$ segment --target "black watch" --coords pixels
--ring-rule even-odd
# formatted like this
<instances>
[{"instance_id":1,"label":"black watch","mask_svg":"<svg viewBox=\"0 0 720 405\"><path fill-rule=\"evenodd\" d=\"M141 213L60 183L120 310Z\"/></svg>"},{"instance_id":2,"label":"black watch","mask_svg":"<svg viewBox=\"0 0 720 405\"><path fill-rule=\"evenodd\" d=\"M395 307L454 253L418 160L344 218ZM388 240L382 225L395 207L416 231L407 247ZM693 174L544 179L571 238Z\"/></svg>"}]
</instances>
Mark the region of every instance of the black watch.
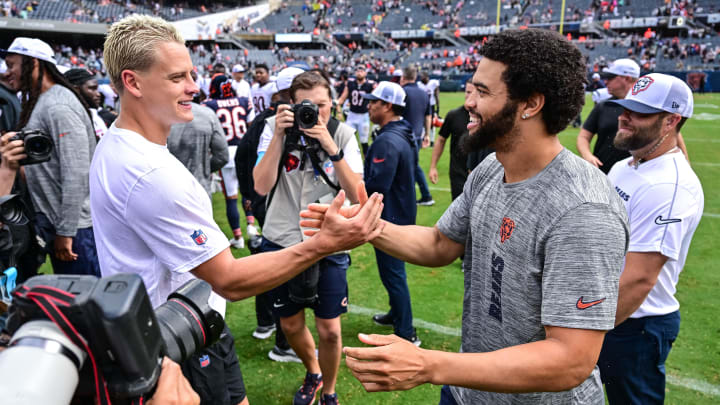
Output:
<instances>
[{"instance_id":1,"label":"black watch","mask_svg":"<svg viewBox=\"0 0 720 405\"><path fill-rule=\"evenodd\" d=\"M339 148L338 150L339 150L337 154L329 156L329 159L334 162L337 162L343 159L344 155L343 149Z\"/></svg>"}]
</instances>

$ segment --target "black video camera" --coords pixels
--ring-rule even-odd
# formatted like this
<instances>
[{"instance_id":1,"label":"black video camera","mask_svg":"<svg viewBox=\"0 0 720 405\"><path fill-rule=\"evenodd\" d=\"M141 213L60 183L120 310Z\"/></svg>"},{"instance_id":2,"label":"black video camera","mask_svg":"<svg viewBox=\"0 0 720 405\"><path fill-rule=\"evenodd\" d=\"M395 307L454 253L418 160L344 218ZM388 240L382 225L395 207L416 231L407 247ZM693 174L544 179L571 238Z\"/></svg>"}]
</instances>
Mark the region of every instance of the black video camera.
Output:
<instances>
[{"instance_id":1,"label":"black video camera","mask_svg":"<svg viewBox=\"0 0 720 405\"><path fill-rule=\"evenodd\" d=\"M303 149L303 146L307 146L310 145L319 146L319 142L315 139L311 137L305 137L303 132L299 129L306 129L314 127L318 122L318 106L305 98L301 103L297 104L291 105L291 110L294 115L293 127L286 129L286 143L296 149ZM304 139L305 143L304 145L301 142L301 137Z\"/></svg>"},{"instance_id":2,"label":"black video camera","mask_svg":"<svg viewBox=\"0 0 720 405\"><path fill-rule=\"evenodd\" d=\"M45 162L50 160L54 145L53 139L47 134L39 130L23 130L16 133L9 141L21 140L24 144L25 153L27 157L18 162L21 165L30 165Z\"/></svg>"},{"instance_id":3,"label":"black video camera","mask_svg":"<svg viewBox=\"0 0 720 405\"><path fill-rule=\"evenodd\" d=\"M161 371L162 356L166 355L179 364L198 350L214 343L219 337L224 327L223 317L207 304L212 287L200 279L191 280L169 296L167 302L153 310L142 279L134 273L123 273L99 279L93 276L67 275L46 275L33 277L13 292L13 300L8 312L7 329L13 336L9 348L0 353L0 372L4 375L20 375L11 386L4 376L0 381L0 391L4 391L3 397L30 398L45 393L49 396L19 403L69 404L74 394L77 398L106 395L111 398L131 400L153 392ZM96 375L102 375L107 387L107 395L101 390ZM59 315L50 308L46 301L54 303ZM33 368L41 365L44 371L38 375ZM86 355L92 362L83 362ZM62 393L71 396L64 399Z\"/></svg>"}]
</instances>

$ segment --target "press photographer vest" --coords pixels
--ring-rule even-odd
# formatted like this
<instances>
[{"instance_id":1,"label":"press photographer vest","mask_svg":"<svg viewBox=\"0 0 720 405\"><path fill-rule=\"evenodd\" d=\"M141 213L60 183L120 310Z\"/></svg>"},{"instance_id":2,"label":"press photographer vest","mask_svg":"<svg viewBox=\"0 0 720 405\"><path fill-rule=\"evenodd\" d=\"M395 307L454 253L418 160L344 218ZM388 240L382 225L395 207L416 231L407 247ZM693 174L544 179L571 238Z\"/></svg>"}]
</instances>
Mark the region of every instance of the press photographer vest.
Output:
<instances>
[{"instance_id":1,"label":"press photographer vest","mask_svg":"<svg viewBox=\"0 0 720 405\"><path fill-rule=\"evenodd\" d=\"M304 209L310 204L315 202L330 203L337 193L335 189L328 185L321 175L315 172L309 158L297 149L286 153L282 156L283 162L283 167L278 178L272 200L267 208L266 222L263 228L263 236L272 242L284 247L288 247L301 242L305 238L299 225L299 212ZM344 149L354 136L354 129L342 122L332 136L339 149ZM319 154L321 168L332 183L339 184L332 161L329 160L327 153L322 150ZM274 132L275 116L266 120L269 127Z\"/></svg>"}]
</instances>

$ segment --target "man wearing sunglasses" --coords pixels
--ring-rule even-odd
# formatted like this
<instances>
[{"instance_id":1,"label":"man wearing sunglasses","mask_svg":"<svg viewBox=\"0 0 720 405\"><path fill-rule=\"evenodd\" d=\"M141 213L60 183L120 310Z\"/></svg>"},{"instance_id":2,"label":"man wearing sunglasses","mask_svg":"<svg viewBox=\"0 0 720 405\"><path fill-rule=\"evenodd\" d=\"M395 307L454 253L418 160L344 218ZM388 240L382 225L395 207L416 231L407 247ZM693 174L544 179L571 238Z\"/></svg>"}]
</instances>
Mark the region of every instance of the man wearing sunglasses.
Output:
<instances>
[{"instance_id":1,"label":"man wearing sunglasses","mask_svg":"<svg viewBox=\"0 0 720 405\"><path fill-rule=\"evenodd\" d=\"M613 141L618 129L618 118L624 110L616 104L603 102L597 104L593 109L581 129L577 139L577 148L580 155L586 160L607 174L616 162L630 156L627 151L621 151L613 146ZM601 76L605 83L608 91L611 96L610 100L617 100L624 99L626 95L640 75L640 67L636 62L630 59L618 59L602 70ZM593 151L591 153L590 146L592 139L596 134L598 138Z\"/></svg>"}]
</instances>

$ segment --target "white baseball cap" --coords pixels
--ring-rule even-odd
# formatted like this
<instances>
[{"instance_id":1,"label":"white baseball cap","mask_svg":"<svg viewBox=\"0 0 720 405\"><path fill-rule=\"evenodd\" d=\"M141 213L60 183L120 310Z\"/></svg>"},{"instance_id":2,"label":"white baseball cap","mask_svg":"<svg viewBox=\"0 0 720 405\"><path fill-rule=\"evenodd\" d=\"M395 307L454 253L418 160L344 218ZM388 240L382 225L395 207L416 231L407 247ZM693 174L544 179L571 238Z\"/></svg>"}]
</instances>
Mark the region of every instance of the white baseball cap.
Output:
<instances>
[{"instance_id":1,"label":"white baseball cap","mask_svg":"<svg viewBox=\"0 0 720 405\"><path fill-rule=\"evenodd\" d=\"M370 100L381 100L394 105L405 107L405 103L406 93L400 85L396 83L385 81L381 81L372 92L371 94L364 94L363 98Z\"/></svg>"},{"instance_id":2,"label":"white baseball cap","mask_svg":"<svg viewBox=\"0 0 720 405\"><path fill-rule=\"evenodd\" d=\"M291 85L294 78L305 71L299 68L292 67L288 67L280 71L277 76L277 80L275 81L277 90L278 91L289 89Z\"/></svg>"},{"instance_id":3,"label":"white baseball cap","mask_svg":"<svg viewBox=\"0 0 720 405\"><path fill-rule=\"evenodd\" d=\"M7 66L4 60L0 60L0 75L5 74L7 70Z\"/></svg>"},{"instance_id":4,"label":"white baseball cap","mask_svg":"<svg viewBox=\"0 0 720 405\"><path fill-rule=\"evenodd\" d=\"M13 41L7 50L0 50L0 57L5 58L8 53L24 55L49 62L55 64L57 63L54 57L54 53L51 47L45 42L36 38L18 37L13 40Z\"/></svg>"},{"instance_id":5,"label":"white baseball cap","mask_svg":"<svg viewBox=\"0 0 720 405\"><path fill-rule=\"evenodd\" d=\"M402 69L397 68L393 73L393 76L398 77L402 77L403 74Z\"/></svg>"},{"instance_id":6,"label":"white baseball cap","mask_svg":"<svg viewBox=\"0 0 720 405\"><path fill-rule=\"evenodd\" d=\"M692 92L688 85L677 77L658 73L653 73L644 76L638 79L630 90L625 98L621 100L612 100L608 101L619 105L628 110L644 114L649 114L663 112L677 113L684 117L688 118L692 116L693 110L693 97Z\"/></svg>"},{"instance_id":7,"label":"white baseball cap","mask_svg":"<svg viewBox=\"0 0 720 405\"><path fill-rule=\"evenodd\" d=\"M622 59L618 59L614 61L607 67L602 70L602 73L606 76L610 75L621 76L627 76L637 78L640 76L640 66L634 61L630 59L624 58Z\"/></svg>"},{"instance_id":8,"label":"white baseball cap","mask_svg":"<svg viewBox=\"0 0 720 405\"><path fill-rule=\"evenodd\" d=\"M600 75L598 73L594 73L592 76L592 79L600 79Z\"/></svg>"},{"instance_id":9,"label":"white baseball cap","mask_svg":"<svg viewBox=\"0 0 720 405\"><path fill-rule=\"evenodd\" d=\"M246 72L245 71L245 67L240 64L235 64L232 69L232 73Z\"/></svg>"}]
</instances>

